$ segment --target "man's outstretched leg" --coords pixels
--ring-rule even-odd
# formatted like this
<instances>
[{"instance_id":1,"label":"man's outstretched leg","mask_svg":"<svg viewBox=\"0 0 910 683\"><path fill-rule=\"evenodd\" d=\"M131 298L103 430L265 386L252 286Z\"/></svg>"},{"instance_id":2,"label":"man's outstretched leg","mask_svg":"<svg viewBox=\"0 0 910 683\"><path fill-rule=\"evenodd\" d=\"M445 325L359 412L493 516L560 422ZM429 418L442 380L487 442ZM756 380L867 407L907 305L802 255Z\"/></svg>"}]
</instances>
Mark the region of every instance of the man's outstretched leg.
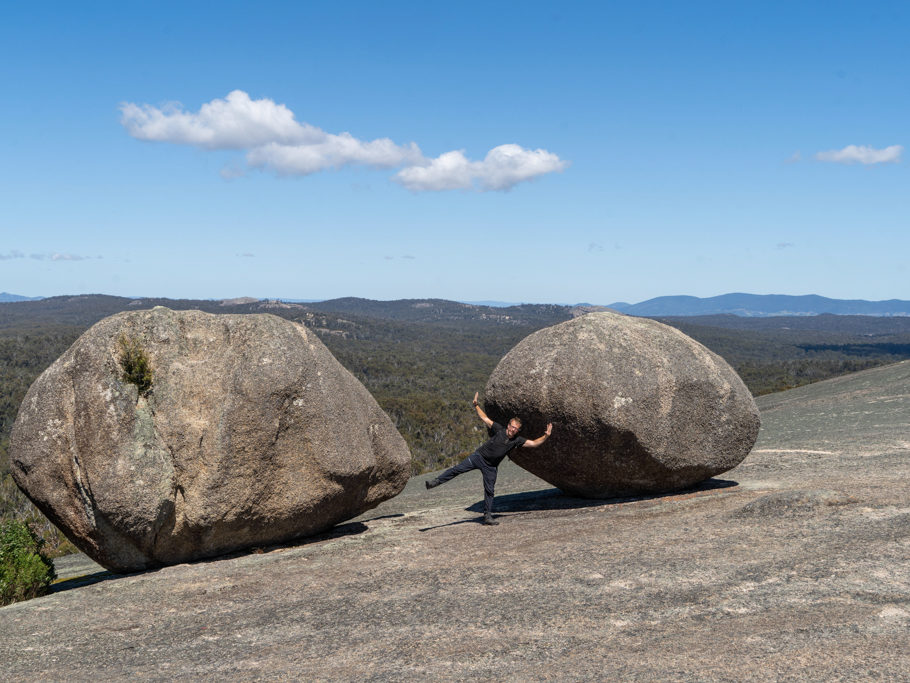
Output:
<instances>
[{"instance_id":1,"label":"man's outstretched leg","mask_svg":"<svg viewBox=\"0 0 910 683\"><path fill-rule=\"evenodd\" d=\"M463 473L470 471L479 467L474 460L476 453L469 456L459 463L448 469L436 478L425 482L426 488L431 489Z\"/></svg>"}]
</instances>

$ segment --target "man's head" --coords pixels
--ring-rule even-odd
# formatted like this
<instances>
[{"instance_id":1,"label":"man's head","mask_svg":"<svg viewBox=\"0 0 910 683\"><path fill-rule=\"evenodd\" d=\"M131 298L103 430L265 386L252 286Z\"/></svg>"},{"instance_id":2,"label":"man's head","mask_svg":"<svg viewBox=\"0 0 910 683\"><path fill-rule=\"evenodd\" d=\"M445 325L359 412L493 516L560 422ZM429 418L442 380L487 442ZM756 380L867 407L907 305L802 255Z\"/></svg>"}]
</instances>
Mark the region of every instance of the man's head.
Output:
<instances>
[{"instance_id":1,"label":"man's head","mask_svg":"<svg viewBox=\"0 0 910 683\"><path fill-rule=\"evenodd\" d=\"M517 417L513 417L509 422L506 430L508 438L513 438L517 435L520 430L522 425L521 420Z\"/></svg>"}]
</instances>

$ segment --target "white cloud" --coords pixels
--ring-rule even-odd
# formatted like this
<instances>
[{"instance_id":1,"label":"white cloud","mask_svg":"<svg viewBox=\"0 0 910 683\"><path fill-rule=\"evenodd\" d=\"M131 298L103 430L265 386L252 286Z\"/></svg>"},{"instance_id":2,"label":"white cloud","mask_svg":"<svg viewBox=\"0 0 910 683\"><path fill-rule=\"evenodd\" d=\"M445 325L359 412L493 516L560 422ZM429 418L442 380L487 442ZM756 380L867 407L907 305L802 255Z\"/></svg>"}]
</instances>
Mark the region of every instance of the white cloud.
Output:
<instances>
[{"instance_id":1,"label":"white cloud","mask_svg":"<svg viewBox=\"0 0 910 683\"><path fill-rule=\"evenodd\" d=\"M401 147L387 138L366 142L356 139L348 133L337 135L327 135L321 142L313 144L289 145L272 143L251 149L247 154L247 162L251 167L271 169L281 175L307 175L330 168L335 169L348 165L356 164L384 168L395 167L422 160L422 155L414 142Z\"/></svg>"},{"instance_id":2,"label":"white cloud","mask_svg":"<svg viewBox=\"0 0 910 683\"><path fill-rule=\"evenodd\" d=\"M473 180L472 163L467 159L462 151L453 151L442 154L435 159L429 160L425 164L412 166L404 169L395 175L394 180L412 191L436 191L458 189L469 189L472 185Z\"/></svg>"},{"instance_id":3,"label":"white cloud","mask_svg":"<svg viewBox=\"0 0 910 683\"><path fill-rule=\"evenodd\" d=\"M252 100L247 93L235 89L224 99L216 99L202 105L198 113L186 112L179 103L172 103L159 108L144 104L123 103L120 108L122 114L121 122L132 137L143 140L193 145L209 149L242 149L273 142L288 144L314 143L322 140L326 134L317 128L296 122L291 110L268 99Z\"/></svg>"},{"instance_id":4,"label":"white cloud","mask_svg":"<svg viewBox=\"0 0 910 683\"><path fill-rule=\"evenodd\" d=\"M842 149L820 152L815 155L816 160L825 162L849 164L858 163L868 165L883 163L898 163L904 148L900 145L894 145L881 149L865 146L849 145Z\"/></svg>"},{"instance_id":5,"label":"white cloud","mask_svg":"<svg viewBox=\"0 0 910 683\"><path fill-rule=\"evenodd\" d=\"M564 170L569 164L544 149L530 150L515 144L501 145L490 150L482 161L469 161L462 151L449 151L433 159L426 159L415 142L398 145L387 137L365 142L346 132L332 134L306 123L298 122L290 109L269 99L252 100L246 92L234 90L223 99L216 99L201 106L198 112L188 112L178 103L157 107L145 104L123 103L121 122L131 136L142 140L190 145L207 149L245 150L246 166L285 175L303 176L325 170L357 165L379 168L403 168L392 179L412 191L436 191L456 189L509 190L517 184L551 172ZM222 169L221 176L229 180L243 176L245 170L233 164Z\"/></svg>"},{"instance_id":6,"label":"white cloud","mask_svg":"<svg viewBox=\"0 0 910 683\"><path fill-rule=\"evenodd\" d=\"M560 160L558 156L543 149L527 150L515 144L505 144L492 149L481 164L481 170L478 177L483 190L506 190L521 182L532 179L547 173L562 171L568 166L567 162Z\"/></svg>"},{"instance_id":7,"label":"white cloud","mask_svg":"<svg viewBox=\"0 0 910 683\"><path fill-rule=\"evenodd\" d=\"M187 112L177 103L160 108L129 103L121 105L122 123L133 137L144 140L190 145L210 149L247 149L247 162L251 167L270 169L282 175L307 175L321 170L355 164L382 167L394 167L417 162L423 158L415 143L400 147L387 138L367 142L359 140L349 133L330 134L312 125L296 122L292 110L269 99L252 100L247 93L236 89L224 99L217 99L202 105L198 113ZM242 169L231 166L222 169L221 174L226 180L243 176Z\"/></svg>"},{"instance_id":8,"label":"white cloud","mask_svg":"<svg viewBox=\"0 0 910 683\"><path fill-rule=\"evenodd\" d=\"M8 260L24 258L25 254L22 252L17 250L12 250L0 255L0 260Z\"/></svg>"},{"instance_id":9,"label":"white cloud","mask_svg":"<svg viewBox=\"0 0 910 683\"><path fill-rule=\"evenodd\" d=\"M556 155L542 149L528 150L516 144L505 144L490 150L483 161L477 162L469 161L462 151L447 152L423 164L405 168L397 174L394 179L408 189L415 191L437 191L455 189L508 190L520 182L527 181L547 173L564 170L569 164Z\"/></svg>"}]
</instances>

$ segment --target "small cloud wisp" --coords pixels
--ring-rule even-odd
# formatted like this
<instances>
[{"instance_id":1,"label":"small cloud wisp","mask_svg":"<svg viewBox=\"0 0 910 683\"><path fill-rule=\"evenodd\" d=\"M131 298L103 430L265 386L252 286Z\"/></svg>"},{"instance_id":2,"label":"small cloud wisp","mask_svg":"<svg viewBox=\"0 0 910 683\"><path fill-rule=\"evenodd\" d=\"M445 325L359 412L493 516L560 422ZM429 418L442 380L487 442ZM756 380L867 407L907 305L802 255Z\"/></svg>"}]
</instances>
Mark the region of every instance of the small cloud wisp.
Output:
<instances>
[{"instance_id":1,"label":"small cloud wisp","mask_svg":"<svg viewBox=\"0 0 910 683\"><path fill-rule=\"evenodd\" d=\"M815 155L816 160L831 163L871 165L885 163L899 163L903 150L903 145L892 145L882 149L878 149L868 146L848 145L842 149L819 152Z\"/></svg>"},{"instance_id":2,"label":"small cloud wisp","mask_svg":"<svg viewBox=\"0 0 910 683\"><path fill-rule=\"evenodd\" d=\"M27 257L33 260L44 261L82 261L87 260L102 259L102 256L89 256L57 252L51 252L47 253L32 253L27 255ZM0 260L25 259L26 255L24 252L15 249L4 253L0 253Z\"/></svg>"},{"instance_id":3,"label":"small cloud wisp","mask_svg":"<svg viewBox=\"0 0 910 683\"><path fill-rule=\"evenodd\" d=\"M461 150L447 152L433 159L426 158L414 141L400 146L387 137L365 142L346 132L333 134L306 123L298 122L290 109L267 98L254 100L245 92L236 89L225 97L203 104L197 112L186 111L178 102L158 107L146 104L123 103L120 107L121 123L131 136L140 140L189 145L208 150L243 150L248 168L271 171L281 176L305 176L322 171L356 165L382 169L401 168L392 179L413 192L453 190L503 191L545 174L564 170L569 165L555 154L542 149L530 150L515 144L504 144L491 149L482 161L470 161ZM225 180L243 176L243 169L233 166L222 170Z\"/></svg>"},{"instance_id":4,"label":"small cloud wisp","mask_svg":"<svg viewBox=\"0 0 910 683\"><path fill-rule=\"evenodd\" d=\"M65 253L54 252L52 253L33 253L28 256L32 259L42 261L46 260L53 261L81 261L86 260L101 259L101 256L88 256Z\"/></svg>"}]
</instances>

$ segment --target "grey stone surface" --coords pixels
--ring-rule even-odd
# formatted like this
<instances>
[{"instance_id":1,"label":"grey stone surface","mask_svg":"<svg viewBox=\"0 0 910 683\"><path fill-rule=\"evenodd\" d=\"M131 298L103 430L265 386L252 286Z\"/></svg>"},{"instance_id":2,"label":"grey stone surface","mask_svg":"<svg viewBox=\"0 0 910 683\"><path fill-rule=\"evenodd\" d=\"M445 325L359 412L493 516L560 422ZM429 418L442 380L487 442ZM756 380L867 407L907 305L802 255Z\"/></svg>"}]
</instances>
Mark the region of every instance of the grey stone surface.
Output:
<instances>
[{"instance_id":1,"label":"grey stone surface","mask_svg":"<svg viewBox=\"0 0 910 683\"><path fill-rule=\"evenodd\" d=\"M397 494L408 480L410 455L403 439L366 389L336 361L315 335L301 326L271 315L217 315L160 308L117 314L94 325L34 383L25 397L12 432L10 451L13 477L22 489L85 553L110 570L127 571L180 562L320 532ZM118 341L122 335L140 341L154 370L151 391L145 396L122 378Z\"/></svg>"},{"instance_id":2,"label":"grey stone surface","mask_svg":"<svg viewBox=\"0 0 910 683\"><path fill-rule=\"evenodd\" d=\"M723 477L683 492L600 501L566 497L519 467L504 462L497 490L498 527L479 525L482 490L479 472L469 473L428 492L421 477L412 479L402 494L331 532L294 545L127 576L100 575L87 586L84 577L50 596L0 608L0 659L5 680L409 680L587 681L591 680L796 681L907 681L910 620L910 361L758 399L764 426L752 455ZM749 505L757 501L814 500L797 514L782 513L780 505Z\"/></svg>"},{"instance_id":3,"label":"grey stone surface","mask_svg":"<svg viewBox=\"0 0 910 683\"><path fill-rule=\"evenodd\" d=\"M519 416L525 424L521 433L531 438L541 435L547 422L555 424L552 436L538 449L516 449L510 456L517 464L573 496L600 497L677 490L731 469L744 459L756 441L760 424L759 413L750 393L733 369L720 357L676 329L651 320L598 311L539 331L525 338L502 359L487 382L483 406L490 417L504 424L513 416Z\"/></svg>"},{"instance_id":4,"label":"grey stone surface","mask_svg":"<svg viewBox=\"0 0 910 683\"><path fill-rule=\"evenodd\" d=\"M854 498L842 491L824 490L798 490L772 493L761 497L747 504L739 511L740 515L768 518L773 516L802 514L819 512L819 507L846 505L859 502Z\"/></svg>"}]
</instances>

